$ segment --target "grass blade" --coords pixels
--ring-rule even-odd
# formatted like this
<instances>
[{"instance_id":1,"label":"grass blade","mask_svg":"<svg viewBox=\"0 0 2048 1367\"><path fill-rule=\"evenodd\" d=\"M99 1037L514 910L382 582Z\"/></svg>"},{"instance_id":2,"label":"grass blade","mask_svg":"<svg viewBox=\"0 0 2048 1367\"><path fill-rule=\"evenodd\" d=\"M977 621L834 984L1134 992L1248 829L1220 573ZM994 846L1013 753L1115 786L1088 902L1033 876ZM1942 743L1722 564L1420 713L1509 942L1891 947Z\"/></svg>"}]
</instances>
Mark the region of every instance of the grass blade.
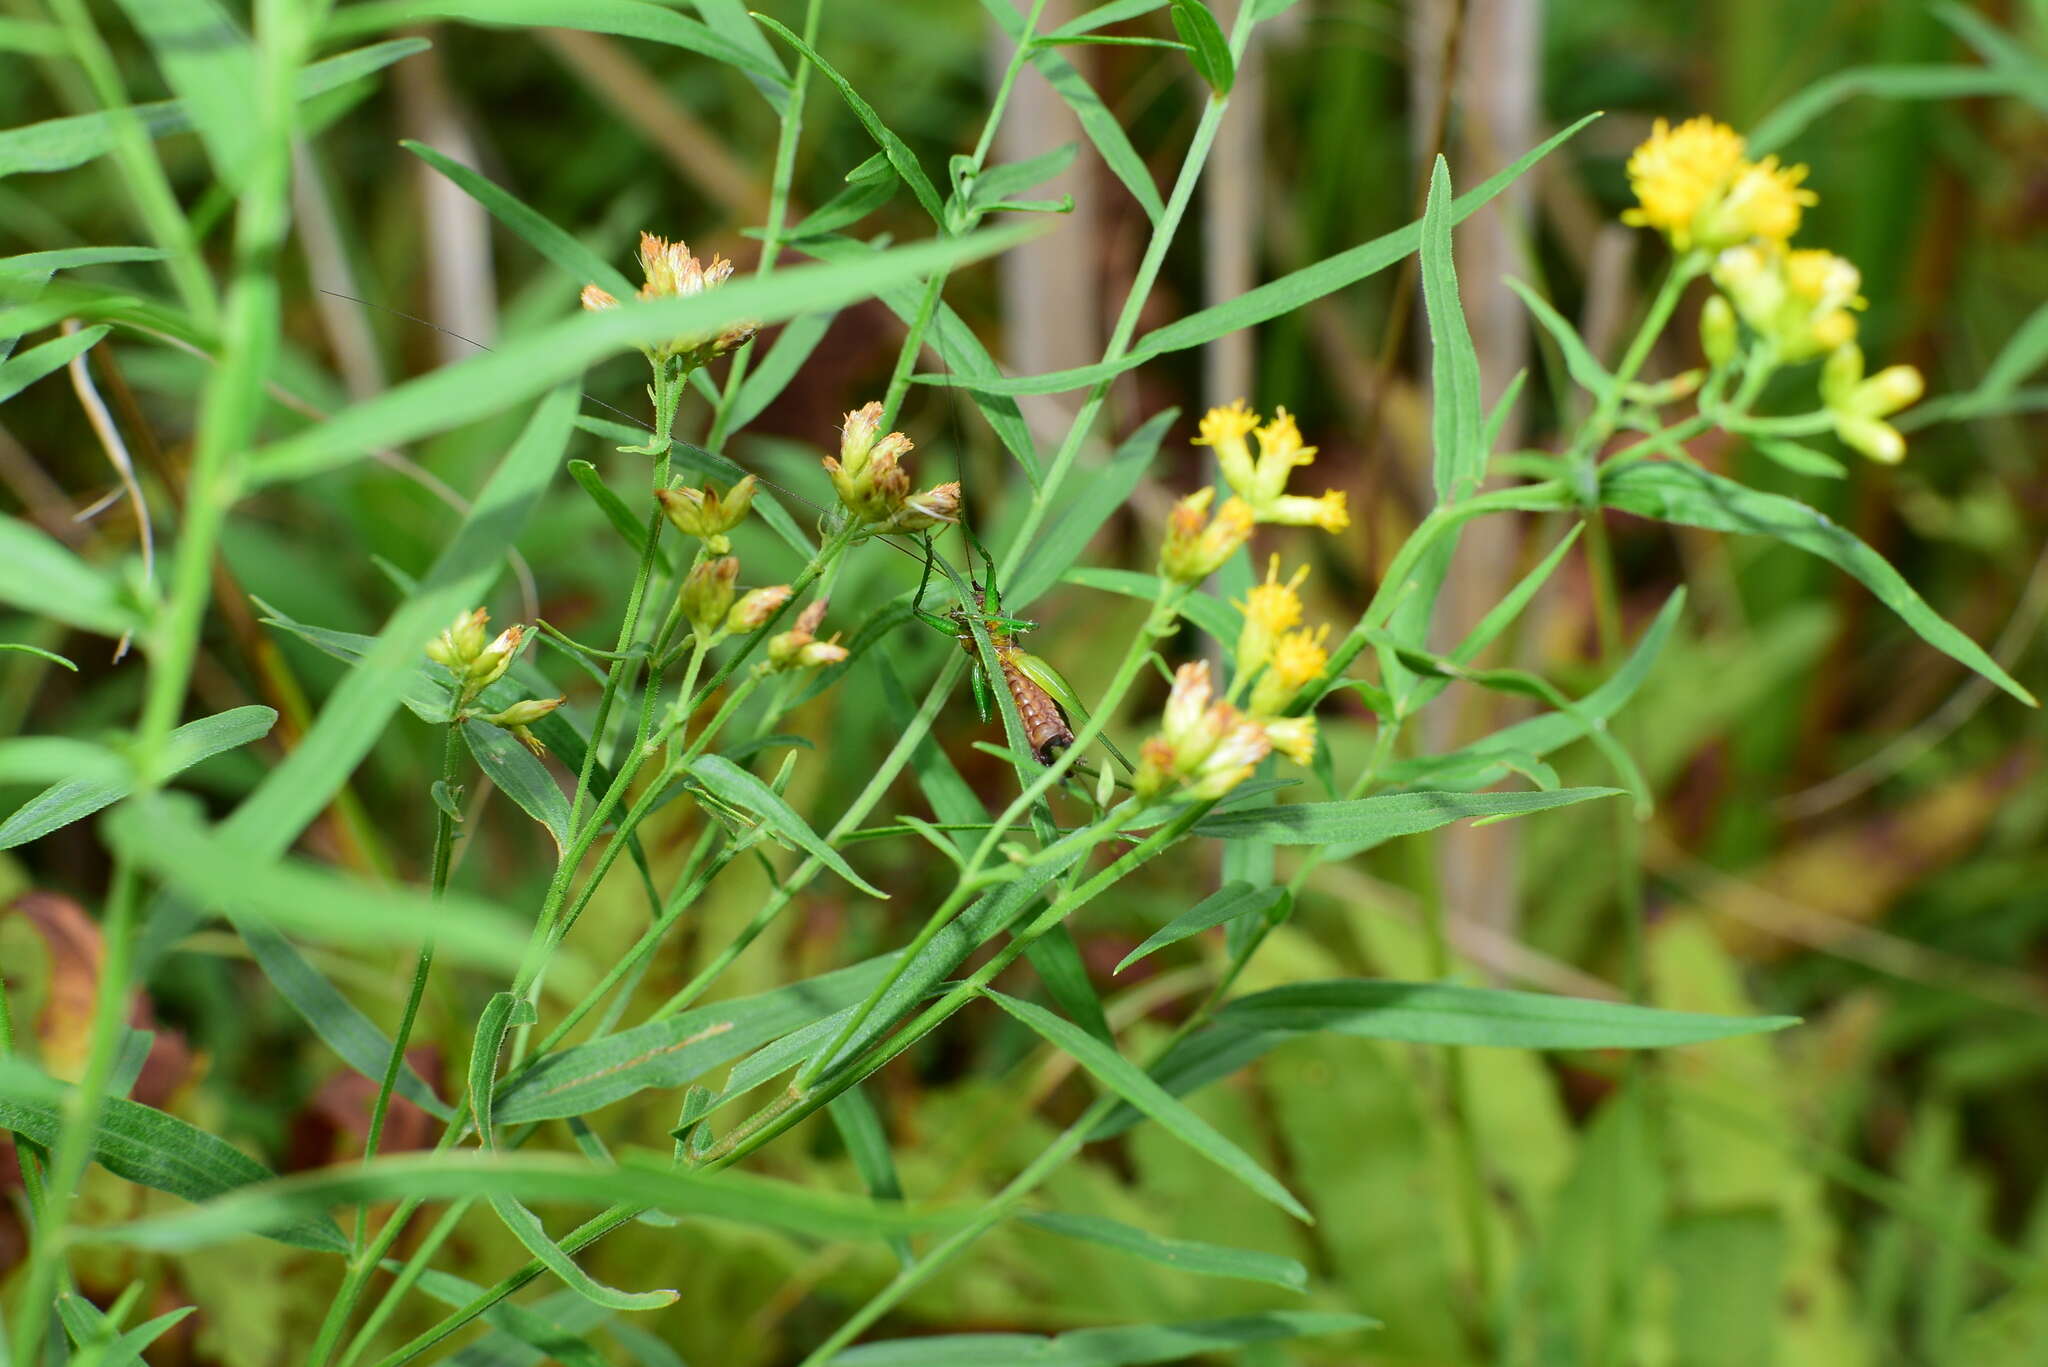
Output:
<instances>
[{"instance_id":1,"label":"grass blade","mask_svg":"<svg viewBox=\"0 0 2048 1367\"><path fill-rule=\"evenodd\" d=\"M1676 1012L1625 1003L1438 983L1402 983L1359 979L1289 984L1229 1001L1216 1015L1220 1025L1259 1032L1332 1032L1367 1038L1437 1045L1553 1049L1657 1048L1780 1030L1799 1023L1789 1016L1733 1017Z\"/></svg>"},{"instance_id":2,"label":"grass blade","mask_svg":"<svg viewBox=\"0 0 2048 1367\"><path fill-rule=\"evenodd\" d=\"M1096 1079L1257 1194L1305 1222L1314 1223L1305 1207L1245 1152L1178 1101L1109 1044L1036 1005L984 988L983 993L1023 1024L1081 1064Z\"/></svg>"},{"instance_id":3,"label":"grass blade","mask_svg":"<svg viewBox=\"0 0 2048 1367\"><path fill-rule=\"evenodd\" d=\"M107 325L102 324L51 340L0 363L0 403L4 403L30 385L61 368L94 345L111 330Z\"/></svg>"},{"instance_id":4,"label":"grass blade","mask_svg":"<svg viewBox=\"0 0 2048 1367\"><path fill-rule=\"evenodd\" d=\"M1028 1212L1019 1217L1023 1223L1061 1236L1112 1247L1148 1261L1200 1275L1261 1282L1298 1292L1307 1289L1307 1269L1297 1260L1280 1255L1201 1242L1167 1238L1105 1217L1057 1212Z\"/></svg>"}]
</instances>

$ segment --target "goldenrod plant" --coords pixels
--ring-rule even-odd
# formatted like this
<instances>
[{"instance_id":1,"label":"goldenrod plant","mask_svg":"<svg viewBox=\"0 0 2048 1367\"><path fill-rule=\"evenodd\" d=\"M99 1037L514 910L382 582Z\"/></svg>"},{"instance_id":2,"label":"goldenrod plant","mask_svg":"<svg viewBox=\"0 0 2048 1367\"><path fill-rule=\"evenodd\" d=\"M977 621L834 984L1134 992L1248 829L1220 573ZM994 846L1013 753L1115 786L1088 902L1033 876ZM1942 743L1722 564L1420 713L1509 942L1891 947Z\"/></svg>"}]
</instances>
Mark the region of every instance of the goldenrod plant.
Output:
<instances>
[{"instance_id":1,"label":"goldenrod plant","mask_svg":"<svg viewBox=\"0 0 2048 1367\"><path fill-rule=\"evenodd\" d=\"M69 111L0 131L0 176L50 176L50 198L0 184L0 215L27 249L0 260L0 684L1 873L24 897L0 962L0 1128L12 1136L0 1246L0 1362L803 1364L2014 1362L2040 1344L2039 1221L1980 1219L1996 1181L1929 1132L1894 1178L1844 1123L1877 1077L1878 1026L1694 914L1699 847L1738 848L1778 789L1710 788L1858 702L1793 703L1795 679L1885 654L1873 694L1948 670L2023 725L2017 648L1919 556L1886 559L1847 510L1955 529L1968 509L1913 478L1943 419L2024 421L2048 325L2037 310L1978 372L1930 362L1891 326L1909 282L1841 234L1864 210L1822 154L1789 160L1851 98L2040 95L2040 61L1971 14L1946 19L1984 62L1838 72L1743 131L1678 107L1566 121L1458 192L1459 148L1358 160L1359 84L1289 70L1351 61L1340 6L1258 0L1065 7L739 4L49 0L0 21L0 62L41 61ZM388 380L374 321L341 286L412 266L366 238L409 218L332 192L338 166L373 144L489 216L426 209L435 311L505 277L493 347ZM1478 279L1452 230L1540 171L1556 190L1584 171L1658 272L1583 335L1558 288ZM1311 215L1273 200L1267 279L1197 308L1207 181L1268 174L1219 130L1296 83L1330 105ZM1034 375L1006 365L999 324L1041 281L997 293L984 268L1066 227L1068 165L1109 205L1101 263L1112 313L1094 361ZM548 164L413 141L394 151L379 110L446 133L449 89L535 80L540 51L591 84L536 126ZM1989 724L1968 745L1991 769L1891 828L1917 870L1999 823L2039 833ZM2038 952L2038 930L1932 948L1857 924L1861 906L1798 932L1967 996L1987 958ZM1303 339L1403 318L1418 283L1421 360L1356 357L1371 398L1313 378ZM1494 373L1465 308L1496 287L1520 298L1542 378ZM1271 358L1176 409L1194 351L1253 328ZM1023 82L1071 111L1083 142L1008 159ZM69 518L110 484L168 553ZM1780 551L1832 564L1890 613L1845 609ZM1511 820L1528 860L1481 863L1452 833ZM1918 1252L1968 1290L1900 1312ZM1990 1037L1949 1060L1953 1088L2009 1062ZM2040 987L1999 968L1998 1008L2037 1023ZM1456 898L1489 879L1525 914L1487 922ZM1358 231L1357 181L1414 220ZM988 74L971 127L934 111ZM1940 1031L1950 1007L1925 1004L1897 1033ZM2023 846L1979 882L2039 874ZM1556 264L1531 233L1517 278ZM1702 791L1736 813L1706 835Z\"/></svg>"}]
</instances>

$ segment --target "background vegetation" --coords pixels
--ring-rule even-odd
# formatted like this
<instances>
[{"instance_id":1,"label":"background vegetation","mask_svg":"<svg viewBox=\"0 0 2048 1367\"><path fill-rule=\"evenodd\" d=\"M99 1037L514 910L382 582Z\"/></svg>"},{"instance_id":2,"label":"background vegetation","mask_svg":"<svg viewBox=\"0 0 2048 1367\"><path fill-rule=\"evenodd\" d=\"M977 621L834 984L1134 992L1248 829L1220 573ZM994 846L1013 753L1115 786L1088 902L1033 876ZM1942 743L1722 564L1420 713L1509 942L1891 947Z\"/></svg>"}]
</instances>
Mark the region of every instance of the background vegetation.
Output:
<instances>
[{"instance_id":1,"label":"background vegetation","mask_svg":"<svg viewBox=\"0 0 2048 1367\"><path fill-rule=\"evenodd\" d=\"M2038 1100L2048 1053L2048 787L2038 781L2042 719L1908 633L1856 583L1785 546L1608 517L1624 597L1604 636L1585 562L1571 556L1498 654L1582 695L1683 584L1688 609L1617 729L1654 787L1656 814L1629 838L1605 804L1399 842L1319 871L1242 983L1433 975L1422 924L1443 905L1466 980L1732 1015L1799 1014L1805 1026L1623 1062L1618 1054L1438 1050L1337 1035L1301 1039L1197 1097L1196 1110L1299 1192L1318 1222L1296 1225L1150 1125L1089 1149L1044 1186L1045 1207L1288 1256L1307 1268L1306 1292L1160 1267L1026 1223L1004 1224L891 1312L888 1334L1035 1332L1301 1308L1373 1315L1383 1328L1233 1348L1208 1360L1271 1363L2025 1364L2048 1342L2048 1155ZM1142 321L1147 330L1414 220L1437 149L1464 187L1588 112L1606 112L1457 239L1487 401L1527 366L1521 442L1540 448L1575 415L1563 365L1499 278L1535 279L1604 357L1631 333L1664 252L1620 224L1626 158L1656 117L1708 111L1742 129L1840 72L1941 65L1973 72L1931 100L1870 77L1783 150L1812 167L1811 231L1864 270L1866 350L1921 367L1935 396L1971 391L2000 357L2017 384L2048 355L2048 8L1854 0L1815 6L1299 2L1260 26L1214 158ZM356 40L417 31L432 47L313 100L275 276L284 312L278 384L323 413L562 316L579 286L398 145L414 138L480 170L622 269L643 226L751 265L768 201L778 123L743 73L668 45L551 28L386 22ZM1430 501L1430 383L1413 260L1253 329L1148 362L1111 387L1105 438L1177 407L1156 460L1091 551L1091 563L1148 568L1169 501L1206 477L1194 418L1237 397L1295 412L1355 524L1314 544L1311 619L1351 620ZM291 749L345 667L266 618L374 634L521 430L513 409L368 462L263 491L226 523L187 716L262 703L281 717L267 740L205 760L179 781L227 812ZM1932 604L2039 694L2048 581L2040 417L2017 411L1914 431L1906 464L1832 480L1791 473L1737 442L1696 443L1702 463L1812 504L1885 553ZM133 1021L156 1032L133 1093L292 1173L360 1154L374 1093L269 988L232 931L212 927L160 946ZM527 1300L616 1359L758 1365L798 1361L891 1274L892 1249L701 1222L624 1228L585 1260L607 1284L678 1286L672 1308L628 1318L558 1289ZM905 1192L972 1206L1028 1164L1095 1094L1084 1072L1008 1016L972 1011L869 1088ZM1144 210L1088 145L1046 191L1077 202L1052 235L958 274L946 297L1012 375L1093 362L1145 246ZM75 1259L79 1290L104 1304L139 1279L141 1319L190 1304L149 1360L256 1367L313 1338L334 1288L317 1255L246 1240L187 1253L93 1245ZM15 1027L56 1074L84 1059L110 866L99 827L85 821L0 854L0 954ZM1012 48L976 4L827 4L818 46L933 169L969 147ZM105 565L134 563L134 505L74 516L117 486L87 409L60 372L0 412L0 507ZM1213 984L1221 946L1193 940L1112 976L1132 948L1217 885L1207 852L1149 866L1072 927L1112 1023L1135 1050L1161 1039ZM808 361L730 449L736 460L821 503L841 413L884 391L904 332L896 312L870 299L820 319ZM902 945L944 887L928 848L896 839L855 850L886 905L821 881L733 967L731 992L759 992ZM585 640L610 634L631 562L600 506L563 478L544 493L489 601L504 623L538 615ZM299 849L369 879L424 880L439 735L402 712ZM88 10L133 101L168 94L125 6L16 2L0 26L0 126L29 125L107 103L44 20ZM161 526L177 525L206 359L115 337L92 370ZM100 736L143 706L141 670L53 623L3 615L0 637L68 654L78 672L0 653L0 735ZM10 254L149 240L112 161L0 178L0 251ZM1158 185L1168 185L1210 91L1170 48L1069 48ZM880 675L857 673L788 719L812 748L789 800L832 816L874 772L900 713ZM961 389L914 384L899 419L927 472L958 472L972 523L1000 541L1018 488L1010 462ZM1144 616L1142 604L1064 586L1034 605L1031 644L1092 697ZM552 871L534 825L494 799L466 810L454 885L530 907ZM814 80L791 183L793 218L831 200L875 145L830 90ZM635 1000L661 1003L746 925L768 883L738 867L655 961ZM1445 595L1447 621L1469 624L1565 527L1540 513L1490 524ZM487 982L439 976L414 1034L416 1067L458 1085ZM195 136L157 142L179 212L210 259L229 260L231 208ZM388 1031L404 1002L411 956L322 944L312 962ZM816 1121L759 1167L807 1186L861 1191L860 1139ZM935 733L975 792L1005 800L1014 779L962 694ZM1027 69L997 152L1014 162L1082 136ZM525 1259L503 1227L464 1222L435 1264L486 1284ZM614 877L584 914L591 960L632 941L647 913L635 879ZM916 563L878 550L849 565L833 596L849 616L915 583ZM1525 713L1524 701L1457 687L1431 739L1441 748ZM608 1111L608 1142L666 1148L677 1098L657 1094ZM179 1206L93 1169L79 1224ZM652 860L672 871L706 818L677 806L643 833ZM641 363L625 356L590 372L591 397L641 414ZM922 681L958 646L915 628L894 637L892 669ZM178 290L161 265L117 262L81 278L155 298ZM930 225L901 187L858 230L919 241ZM1647 375L1697 365L1692 296ZM461 1361L538 1361L545 1351L501 1325ZM1485 1205L1476 1223L1460 1196L1466 1135L1479 1136ZM429 1146L429 1117L399 1102L385 1151ZM1024 400L1042 446L1063 432L1072 395ZM1583 744L1552 758L1567 782L1607 782L1601 757ZM27 1246L22 1204L0 1206L0 1270ZM1339 747L1370 735L1362 707L1324 718ZM596 692L563 657L540 657L581 708ZM1641 911L1648 977L1629 983L1626 925ZM787 552L756 526L741 546L751 570ZM1628 1065L1654 1104L1613 1105ZM1111 31L1170 39L1160 12ZM415 1296L393 1335L440 1313ZM4 812L42 785L0 786Z\"/></svg>"}]
</instances>

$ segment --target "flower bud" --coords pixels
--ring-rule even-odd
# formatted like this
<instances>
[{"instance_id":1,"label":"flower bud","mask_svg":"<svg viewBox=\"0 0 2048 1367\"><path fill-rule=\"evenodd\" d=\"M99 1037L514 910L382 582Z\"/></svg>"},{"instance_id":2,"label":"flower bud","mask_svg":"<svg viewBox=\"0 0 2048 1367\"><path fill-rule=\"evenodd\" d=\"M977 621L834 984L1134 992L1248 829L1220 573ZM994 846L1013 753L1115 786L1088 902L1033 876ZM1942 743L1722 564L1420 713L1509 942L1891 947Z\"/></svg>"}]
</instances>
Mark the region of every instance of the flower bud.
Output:
<instances>
[{"instance_id":1,"label":"flower bud","mask_svg":"<svg viewBox=\"0 0 2048 1367\"><path fill-rule=\"evenodd\" d=\"M684 616L691 624L700 639L707 639L718 633L732 605L739 563L736 557L722 556L699 561L691 568L679 592L679 600Z\"/></svg>"},{"instance_id":2,"label":"flower bud","mask_svg":"<svg viewBox=\"0 0 2048 1367\"><path fill-rule=\"evenodd\" d=\"M607 291L592 282L584 286L579 297L581 305L586 311L599 312L618 308L618 300Z\"/></svg>"},{"instance_id":3,"label":"flower bud","mask_svg":"<svg viewBox=\"0 0 2048 1367\"><path fill-rule=\"evenodd\" d=\"M471 662L466 673L465 696L475 696L503 676L518 653L524 638L525 628L516 625L508 628L477 654Z\"/></svg>"},{"instance_id":4,"label":"flower bud","mask_svg":"<svg viewBox=\"0 0 2048 1367\"><path fill-rule=\"evenodd\" d=\"M551 713L566 702L566 696L549 699L528 699L515 703L496 713L482 716L480 720L505 728L528 726Z\"/></svg>"},{"instance_id":5,"label":"flower bud","mask_svg":"<svg viewBox=\"0 0 2048 1367\"><path fill-rule=\"evenodd\" d=\"M881 403L872 402L845 416L839 458L827 457L822 461L844 506L865 526L896 517L910 495L910 477L901 460L914 448L911 439L897 431L878 437L883 410Z\"/></svg>"},{"instance_id":6,"label":"flower bud","mask_svg":"<svg viewBox=\"0 0 2048 1367\"><path fill-rule=\"evenodd\" d=\"M1227 499L1212 520L1206 515L1216 491L1210 486L1180 499L1170 515L1160 558L1160 570L1166 577L1184 583L1196 583L1217 571L1249 538L1255 519L1251 505L1237 495Z\"/></svg>"},{"instance_id":7,"label":"flower bud","mask_svg":"<svg viewBox=\"0 0 2048 1367\"><path fill-rule=\"evenodd\" d=\"M468 666L484 648L488 612L479 606L472 611L458 614L451 625L430 642L425 649L428 658L447 667L459 676L466 674Z\"/></svg>"},{"instance_id":8,"label":"flower bud","mask_svg":"<svg viewBox=\"0 0 2048 1367\"><path fill-rule=\"evenodd\" d=\"M841 431L840 464L849 476L857 477L865 469L867 460L879 436L880 424L884 409L880 401L871 401L859 409L845 415Z\"/></svg>"},{"instance_id":9,"label":"flower bud","mask_svg":"<svg viewBox=\"0 0 2048 1367\"><path fill-rule=\"evenodd\" d=\"M947 482L906 498L900 508L892 515L889 524L892 530L919 531L935 526L955 524L960 520L961 486L958 482Z\"/></svg>"},{"instance_id":10,"label":"flower bud","mask_svg":"<svg viewBox=\"0 0 2048 1367\"><path fill-rule=\"evenodd\" d=\"M1313 761L1316 743L1316 722L1312 716L1267 718L1263 724L1272 748L1297 764L1308 765Z\"/></svg>"},{"instance_id":11,"label":"flower bud","mask_svg":"<svg viewBox=\"0 0 2048 1367\"><path fill-rule=\"evenodd\" d=\"M1702 349L1709 363L1716 368L1726 367L1736 355L1739 342L1739 330L1733 307L1725 297L1719 294L1711 295L1702 309L1699 324Z\"/></svg>"},{"instance_id":12,"label":"flower bud","mask_svg":"<svg viewBox=\"0 0 2048 1367\"><path fill-rule=\"evenodd\" d=\"M728 613L724 628L731 633L751 632L765 625L791 596L791 588L785 585L754 589L741 596Z\"/></svg>"},{"instance_id":13,"label":"flower bud","mask_svg":"<svg viewBox=\"0 0 2048 1367\"><path fill-rule=\"evenodd\" d=\"M655 490L655 496L668 520L679 532L702 540L713 554L723 554L731 547L726 533L741 523L747 515L758 485L755 476L746 475L722 497L710 482L701 488L686 487Z\"/></svg>"}]
</instances>

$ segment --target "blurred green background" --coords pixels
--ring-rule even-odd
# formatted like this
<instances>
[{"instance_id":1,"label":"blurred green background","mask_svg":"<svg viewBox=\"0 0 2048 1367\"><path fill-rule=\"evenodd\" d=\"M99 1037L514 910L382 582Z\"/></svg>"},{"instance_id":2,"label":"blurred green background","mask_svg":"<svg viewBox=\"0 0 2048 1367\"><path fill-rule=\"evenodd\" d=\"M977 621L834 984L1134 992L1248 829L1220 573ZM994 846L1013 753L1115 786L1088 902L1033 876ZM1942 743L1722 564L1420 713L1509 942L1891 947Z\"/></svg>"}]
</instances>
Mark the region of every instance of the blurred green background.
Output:
<instances>
[{"instance_id":1,"label":"blurred green background","mask_svg":"<svg viewBox=\"0 0 2048 1367\"><path fill-rule=\"evenodd\" d=\"M1314 1273L1308 1304L1377 1315L1379 1334L1247 1350L1244 1363L2019 1364L2047 1361L2048 788L2039 781L2043 721L1919 643L1853 583L1793 551L1613 519L1629 640L1679 583L1692 589L1680 635L1619 724L1660 798L1641 842L1654 1001L1695 1010L1800 1013L1802 1030L1687 1049L1646 1064L1647 1112L1613 1107L1619 1059L1473 1051L1467 1081L1494 1203L1480 1250L1459 1220L1439 1058L1351 1038L1297 1043L1198 1099L1203 1112L1304 1194L1320 1223L1292 1226L1147 1129L1093 1149L1046 1189L1050 1205L1298 1256ZM1654 117L1709 112L1741 129L1815 81L1870 64L2033 65L2029 97L1846 101L1787 149L1821 197L1801 240L1847 254L1865 274L1865 351L1922 368L1934 396L1972 384L2048 293L2048 5L1829 0L1814 5L1302 1L1260 29L1226 131L1145 321L1150 327L1408 222L1436 147L1466 185L1587 111L1604 117L1458 236L1459 269L1490 396L1529 366L1519 442L1542 447L1573 399L1500 277L1536 280L1605 355L1626 335L1665 249L1619 224L1626 157ZM776 127L738 74L672 49L587 34L441 25L429 52L309 106L324 128L298 168L282 387L322 411L471 350L403 312L484 344L572 308L576 288L397 146L412 137L472 164L625 267L641 227L752 263ZM1117 382L1107 436L1178 406L1160 463L1094 550L1096 564L1145 565L1167 502L1202 477L1193 419L1236 396L1294 411L1320 452L1311 480L1347 490L1356 525L1315 545L1310 616L1348 622L1427 499L1427 373L1411 278L1393 270L1252 332L1153 362ZM1246 986L1310 975L1423 976L1418 906L1443 896L1473 979L1591 996L1621 994L1624 893L1612 816L1575 809L1327 867ZM471 493L517 427L512 413L372 464L257 497L230 526L196 696L206 711L263 701L284 713L276 747L337 678L337 664L258 623L253 595L299 621L367 632L454 524L433 484ZM2041 693L2048 509L2039 417L2008 417L1917 432L1904 466L1802 479L1726 442L1694 450L1709 465L1820 506L1894 561L1929 600ZM309 1038L224 935L190 940L158 968L148 1007L187 1052L161 1060L153 1097L289 1170L357 1149L370 1089ZM992 1013L974 1013L879 1080L907 1189L942 1200L989 1194L1088 1100L1089 1085ZM790 1361L890 1272L887 1250L825 1254L770 1235L636 1227L601 1246L593 1270L677 1265L683 1302L644 1323L698 1364ZM1094 361L1145 240L1137 204L1087 147L1053 191L1078 202L1053 236L958 277L947 296L1012 374ZM1035 1330L1300 1303L1279 1290L1186 1277L1011 1225L910 1300L892 1329ZM1010 44L961 0L828 4L820 46L933 168L970 145ZM0 893L42 892L0 923L14 1009L62 1054L107 867L88 822L0 857ZM203 1306L152 1358L256 1367L323 1309L327 1274L253 1246L151 1264L162 1303ZM61 375L0 412L0 507L103 559L134 550L131 510L72 520L112 479ZM873 302L841 313L790 388L731 449L738 459L815 500L840 413L881 394L902 330ZM1074 928L1118 1024L1140 1039L1171 1024L1208 982L1199 941L1112 980L1108 969L1217 877L1192 858L1150 870ZM857 858L895 897L886 911L818 889L741 962L734 988L758 989L901 943L939 884L911 846L883 842ZM518 546L530 580L502 582L492 612L606 635L632 567L593 504L563 479ZM431 826L432 733L403 715L306 847L362 872L420 877ZM204 361L119 335L99 373L158 508L173 506ZM1159 180L1172 174L1206 93L1176 55L1142 47L1069 50ZM132 716L139 672L85 644L76 677L0 655L0 733L95 734ZM105 165L0 180L0 251L139 241ZM963 478L974 524L999 541L1018 475L958 391L915 386L903 417L920 475ZM878 678L860 673L798 715L812 740L791 799L834 814L891 741ZM1502 656L1582 692L1603 676L1582 565L1570 560ZM1067 588L1040 602L1032 643L1087 694L1138 609ZM1443 614L1450 636L1563 529L1531 518L1470 537ZM546 873L524 821L501 805L471 829L457 878L524 906ZM874 148L829 90L814 85L794 186L803 209L825 202ZM64 62L0 49L0 125L92 108ZM748 916L763 881L739 869L643 988L658 1001ZM1012 161L1075 138L1066 110L1028 70L996 154ZM211 253L225 254L227 224L193 136L159 144ZM767 1169L854 1188L837 1136L818 1126L769 1151ZM380 1019L403 999L400 965L324 952L317 962ZM420 1035L446 1068L487 988L442 980ZM938 734L985 794L1010 782L963 696ZM916 565L875 549L851 563L835 598L850 608L914 583ZM446 1264L484 1281L524 1255L482 1223L459 1234ZM113 5L93 6L137 100L163 95L148 57ZM578 933L623 945L644 915L628 879L614 879ZM1516 715L1509 702L1452 691L1433 735L1443 743ZM246 790L270 756L237 752L188 776L225 800ZM620 1138L659 1143L673 1102L644 1098L608 1112ZM592 396L640 413L640 362L624 357L589 376ZM1697 363L1692 300L1647 372L1657 378ZM749 583L784 578L786 549L755 528L740 543ZM854 231L911 240L927 229L901 194ZM950 642L900 636L895 672L922 681ZM629 494L642 476L594 440L578 448ZM650 842L671 863L698 818L675 813ZM541 658L578 704L595 692L559 655ZM1064 428L1060 396L1026 403L1040 434ZM149 267L106 267L94 278L161 291ZM1326 719L1340 747L1370 734L1363 713ZM0 1211L0 1270L21 1248L11 1207ZM88 1196L121 1209L136 1196L96 1173ZM1603 782L1597 756L1566 754L1565 774ZM1156 12L1116 31L1170 37ZM139 1270L103 1253L108 1288ZM8 639L63 642L7 619Z\"/></svg>"}]
</instances>

